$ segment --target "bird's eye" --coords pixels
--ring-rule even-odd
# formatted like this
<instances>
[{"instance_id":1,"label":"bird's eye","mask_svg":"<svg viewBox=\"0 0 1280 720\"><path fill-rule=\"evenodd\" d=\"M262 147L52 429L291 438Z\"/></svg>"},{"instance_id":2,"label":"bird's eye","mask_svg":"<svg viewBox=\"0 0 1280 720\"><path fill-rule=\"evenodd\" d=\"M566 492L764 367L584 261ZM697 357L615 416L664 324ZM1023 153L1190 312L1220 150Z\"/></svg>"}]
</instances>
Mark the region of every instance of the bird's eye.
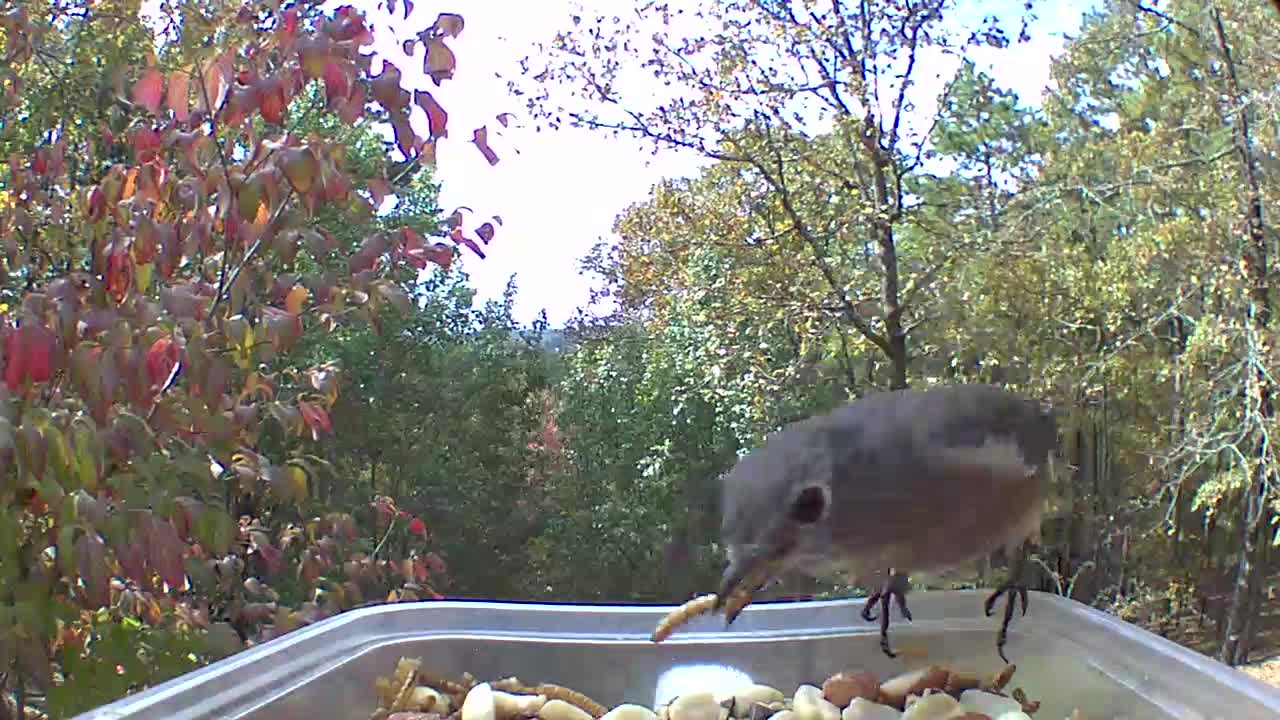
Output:
<instances>
[{"instance_id":1,"label":"bird's eye","mask_svg":"<svg viewBox=\"0 0 1280 720\"><path fill-rule=\"evenodd\" d=\"M791 519L800 524L807 525L818 522L823 516L826 503L826 496L822 488L816 486L812 486L804 489L797 495L792 504L790 510Z\"/></svg>"}]
</instances>

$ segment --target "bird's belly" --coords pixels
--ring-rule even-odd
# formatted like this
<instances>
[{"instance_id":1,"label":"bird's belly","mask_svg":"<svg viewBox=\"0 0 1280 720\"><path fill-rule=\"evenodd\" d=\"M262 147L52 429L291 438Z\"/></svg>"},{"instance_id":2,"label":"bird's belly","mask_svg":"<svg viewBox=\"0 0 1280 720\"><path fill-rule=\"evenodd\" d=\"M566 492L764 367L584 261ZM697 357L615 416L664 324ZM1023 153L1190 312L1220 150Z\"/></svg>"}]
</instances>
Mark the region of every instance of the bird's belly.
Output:
<instances>
[{"instance_id":1,"label":"bird's belly","mask_svg":"<svg viewBox=\"0 0 1280 720\"><path fill-rule=\"evenodd\" d=\"M1042 499L1029 482L1024 492L1016 492L1002 499L1000 512L984 512L984 507L966 511L958 510L943 513L927 522L908 540L886 548L881 562L884 566L915 573L944 574L973 562L1001 548L1012 549L1027 538L1038 535L1043 512Z\"/></svg>"}]
</instances>

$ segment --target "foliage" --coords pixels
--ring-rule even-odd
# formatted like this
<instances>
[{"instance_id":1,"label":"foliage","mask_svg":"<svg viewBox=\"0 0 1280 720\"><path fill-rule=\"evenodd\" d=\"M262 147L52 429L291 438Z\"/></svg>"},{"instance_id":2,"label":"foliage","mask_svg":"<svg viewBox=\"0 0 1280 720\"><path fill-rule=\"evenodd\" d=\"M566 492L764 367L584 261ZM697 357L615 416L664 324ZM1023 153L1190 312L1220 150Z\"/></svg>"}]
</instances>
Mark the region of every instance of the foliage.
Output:
<instances>
[{"instance_id":1,"label":"foliage","mask_svg":"<svg viewBox=\"0 0 1280 720\"><path fill-rule=\"evenodd\" d=\"M434 569L428 591L467 597L518 596L528 537L539 529L544 512L535 489L539 468L548 461L545 450L534 443L545 422L543 395L549 385L549 368L539 346L540 328L522 332L511 318L514 286L503 300L472 310L473 295L460 272L430 277L414 288L416 313L389 320L378 333L362 326L315 334L300 352L301 357L330 358L341 366L347 389L333 406L335 436L322 448L344 482L323 492L324 506L353 508L360 526L373 532L366 543L380 542L387 525L374 522L371 499L396 497L397 507L424 521L432 551L419 553ZM401 553L423 546L402 533L392 535L383 550Z\"/></svg>"},{"instance_id":2,"label":"foliage","mask_svg":"<svg viewBox=\"0 0 1280 720\"><path fill-rule=\"evenodd\" d=\"M148 29L134 0L58 1L10 7L0 18L5 44L0 138L9 159L0 218L5 234L0 412L0 665L20 716L32 702L52 715L67 715L195 666L247 642L257 642L372 598L413 599L444 569L431 564L425 523L385 497L374 502L375 527L402 527L399 556L375 559L354 516L310 501L343 481L323 450L335 432L331 411L343 396L341 368L325 358L296 359L304 336L366 324L384 328L412 310L411 274L452 265L459 245L484 255L454 215L442 224L419 171L434 164L435 143L446 134L447 116L427 88L405 89L396 66L367 52L375 36L365 14L349 6L160 2L158 26ZM447 43L464 29L463 17L443 12L404 48L424 47L424 70L436 87L452 77L456 61ZM415 105L426 115L427 136L420 138L409 119ZM386 122L394 129L394 149L378 140L375 124ZM496 163L480 129L473 138L479 150ZM495 234L487 222L474 232L485 243ZM377 216L387 198L395 201L388 215Z\"/></svg>"},{"instance_id":3,"label":"foliage","mask_svg":"<svg viewBox=\"0 0 1280 720\"><path fill-rule=\"evenodd\" d=\"M772 246L773 257L799 263L814 277L801 284L820 293L807 311L856 331L847 341L882 366L874 382L893 388L906 387L911 360L907 340L928 318L928 312L914 303L958 250L938 241L910 190L928 155L928 134L906 122L918 99L911 90L928 58L962 52L975 45L1003 46L1009 41L993 18L965 37L943 24L944 1L876 6L836 3L803 9L764 0L707 0L690 15L659 2L638 2L634 17L574 17L574 26L559 33L540 64L524 63L534 87L511 84L526 96L532 113L554 127L564 123L639 136L662 146L691 150L733 167L723 172L738 176L745 198L730 207L760 224L738 242ZM650 69L657 83L646 89L629 72L636 68ZM673 30L677 22L692 29L683 38Z\"/></svg>"},{"instance_id":4,"label":"foliage","mask_svg":"<svg viewBox=\"0 0 1280 720\"><path fill-rule=\"evenodd\" d=\"M666 181L617 218L618 242L585 258L614 312L573 324L561 345L512 321L513 294L477 309L456 260L485 253L498 219L464 232L462 211L440 211L433 157L449 119L427 88L402 89L399 71L367 53L373 22L347 6L161 2L157 29L147 29L133 0L29 3L0 15L6 42L0 97L8 175L0 180L4 384L0 428L0 675L14 703L68 716L351 606L441 596L671 602L707 590L719 577L717 476L777 426L877 388L973 381L1002 383L1048 399L1063 411L1063 442L1037 566L1039 586L1108 608L1237 664L1248 658L1277 538L1272 297L1277 111L1274 20L1262 2L1103 4L1054 62L1055 86L1037 103L1008 92L982 71L973 48L1009 44L993 19L965 32L948 23L951 3L825 4L706 0L694 11L642 0L615 17L573 18L517 89L543 123L632 133L713 161L696 177ZM451 77L461 17L445 13L410 38L435 85ZM945 55L963 60L928 115L912 85ZM1196 596L1218 608L1209 634L1184 621ZM410 3L382 3L394 33L409 27ZM469 139L494 161L481 127Z\"/></svg>"},{"instance_id":5,"label":"foliage","mask_svg":"<svg viewBox=\"0 0 1280 720\"><path fill-rule=\"evenodd\" d=\"M565 485L633 534L604 542L600 554L625 567L642 567L675 528L649 526L694 500L676 495L691 474L714 475L773 426L880 385L976 381L1001 383L1047 398L1062 411L1064 443L1039 562L1042 586L1172 627L1187 590L1230 609L1203 647L1232 664L1247 658L1277 532L1274 396L1275 340L1269 271L1275 231L1265 214L1276 201L1275 70L1266 48L1277 40L1272 8L1257 2L1104 4L1053 64L1056 86L1033 109L984 74L967 51L973 43L1006 44L987 24L967 38L942 31L941 5L869 6L707 0L696 7L637 2L635 16L575 18L516 87L550 127L566 123L635 135L715 161L695 178L667 181L618 218L618 245L598 248L585 265L603 278L599 294L618 302L617 314L569 354L560 425L577 471L606 481ZM904 87L929 53L954 52L963 58L932 116L905 118L914 104ZM675 446L673 479L645 474ZM620 447L594 445L593 423L608 427ZM700 425L672 423L696 397ZM656 581L647 578L631 592L648 597Z\"/></svg>"}]
</instances>

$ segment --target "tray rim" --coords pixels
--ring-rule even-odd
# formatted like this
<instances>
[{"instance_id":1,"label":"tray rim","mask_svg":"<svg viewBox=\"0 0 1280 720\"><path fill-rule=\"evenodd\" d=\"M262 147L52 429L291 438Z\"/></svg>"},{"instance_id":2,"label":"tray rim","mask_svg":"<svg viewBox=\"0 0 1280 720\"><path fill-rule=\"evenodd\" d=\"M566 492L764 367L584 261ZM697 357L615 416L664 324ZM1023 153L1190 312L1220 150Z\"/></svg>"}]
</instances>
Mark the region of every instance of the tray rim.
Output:
<instances>
[{"instance_id":1,"label":"tray rim","mask_svg":"<svg viewBox=\"0 0 1280 720\"><path fill-rule=\"evenodd\" d=\"M293 691L310 672L392 641L437 638L509 639L572 644L648 644L651 627L677 604L540 602L447 599L381 604L343 612L80 715L72 720L124 719L163 711L165 717L238 717ZM1046 612L1056 625L1115 635L1128 651L1154 656L1150 661L1194 672L1220 685L1219 693L1228 693L1274 711L1280 718L1280 690L1197 652L1081 602L1052 593L1031 591L1031 613ZM691 624L666 640L663 645L706 645L852 636L879 632L874 625L855 620L866 596L821 600L786 600L751 603L732 627L718 627L706 622ZM915 622L895 626L907 632L987 630L994 619L975 612L973 616L927 615L918 607L924 604L956 607L952 604L985 596L989 591L966 589L913 592ZM351 631L354 622L409 613L421 621L413 632L365 633ZM618 618L636 629L574 631L562 621L586 617L596 623ZM844 612L847 608L850 624L815 626L795 622L823 610ZM431 627L431 617L442 618L451 611L464 621L474 617L472 627ZM787 627L746 629L748 618L768 626L771 620L791 620ZM317 644L325 651L290 659L290 650ZM202 697L201 687L222 680L232 688ZM1032 635L1045 631L1015 622L1012 630ZM176 713L165 707L178 702L188 711ZM501 628L479 627L484 619ZM1101 662L1101 666L1126 664ZM234 715L225 714L234 705Z\"/></svg>"}]
</instances>

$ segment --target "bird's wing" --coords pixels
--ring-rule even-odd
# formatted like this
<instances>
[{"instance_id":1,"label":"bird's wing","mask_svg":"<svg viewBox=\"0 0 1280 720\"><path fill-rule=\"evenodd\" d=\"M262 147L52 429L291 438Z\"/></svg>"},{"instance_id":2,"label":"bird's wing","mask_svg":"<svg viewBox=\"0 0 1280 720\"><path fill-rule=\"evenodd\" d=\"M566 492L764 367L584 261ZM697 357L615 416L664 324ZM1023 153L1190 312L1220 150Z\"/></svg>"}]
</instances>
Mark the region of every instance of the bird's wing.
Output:
<instances>
[{"instance_id":1,"label":"bird's wing","mask_svg":"<svg viewBox=\"0 0 1280 720\"><path fill-rule=\"evenodd\" d=\"M1034 468L1056 440L1056 431L1044 422L1038 407L1018 396L985 386L954 386L932 390L874 395L834 416L826 429L833 457L833 504L854 509L857 520L839 526L843 547L857 547L885 562L925 569L966 561L1004 544L1008 536L1037 521L1041 490Z\"/></svg>"}]
</instances>

